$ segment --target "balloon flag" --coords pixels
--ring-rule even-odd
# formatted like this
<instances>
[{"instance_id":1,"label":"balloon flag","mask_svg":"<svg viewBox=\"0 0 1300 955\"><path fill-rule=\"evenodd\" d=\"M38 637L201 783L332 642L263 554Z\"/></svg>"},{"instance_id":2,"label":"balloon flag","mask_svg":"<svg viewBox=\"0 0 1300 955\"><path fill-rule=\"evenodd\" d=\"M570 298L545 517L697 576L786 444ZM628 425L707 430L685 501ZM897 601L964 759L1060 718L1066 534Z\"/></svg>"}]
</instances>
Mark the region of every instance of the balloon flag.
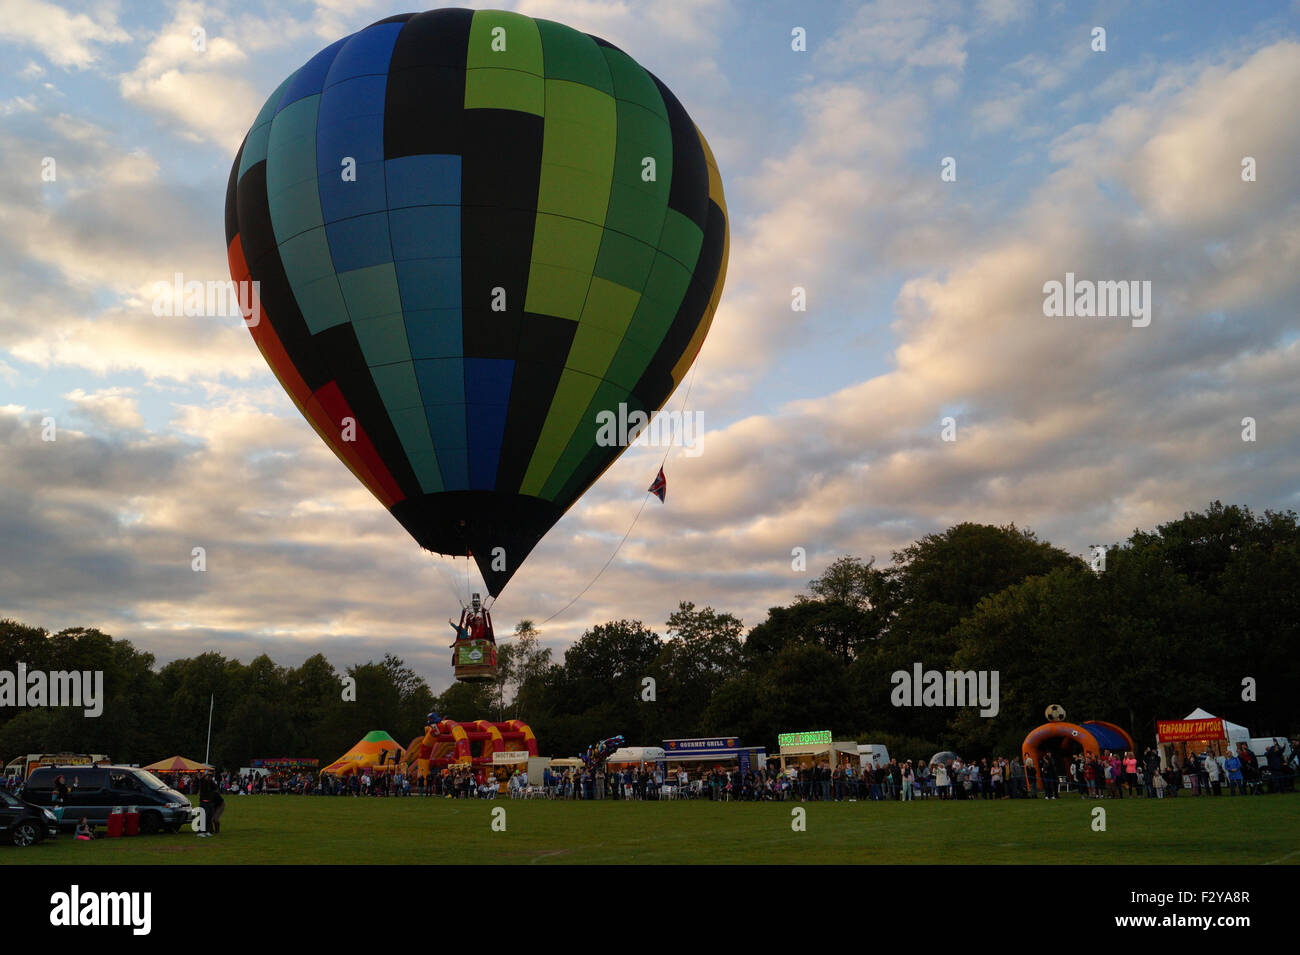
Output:
<instances>
[{"instance_id":1,"label":"balloon flag","mask_svg":"<svg viewBox=\"0 0 1300 955\"><path fill-rule=\"evenodd\" d=\"M610 420L636 422L660 409L698 354L721 295L728 254L728 222L720 175L704 137L666 85L608 42L552 22L504 12L445 9L384 19L325 48L285 80L263 106L233 162L225 210L229 264L235 283L257 281L257 313L247 321L260 351L300 410L335 453L424 548L442 554L474 556L491 595L498 594L544 534L624 450L626 440L609 440Z\"/></svg>"}]
</instances>

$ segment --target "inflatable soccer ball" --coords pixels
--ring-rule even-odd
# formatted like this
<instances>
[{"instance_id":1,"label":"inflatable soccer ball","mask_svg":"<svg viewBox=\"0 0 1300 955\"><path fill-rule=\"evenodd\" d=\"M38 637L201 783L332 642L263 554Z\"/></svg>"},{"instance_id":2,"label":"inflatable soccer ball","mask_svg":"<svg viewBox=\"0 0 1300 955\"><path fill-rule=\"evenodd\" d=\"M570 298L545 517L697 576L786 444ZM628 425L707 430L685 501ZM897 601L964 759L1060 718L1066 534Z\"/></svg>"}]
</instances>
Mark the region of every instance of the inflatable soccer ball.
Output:
<instances>
[{"instance_id":1,"label":"inflatable soccer ball","mask_svg":"<svg viewBox=\"0 0 1300 955\"><path fill-rule=\"evenodd\" d=\"M1050 722L1059 722L1064 720L1066 716L1066 712L1064 708L1057 704L1052 704L1046 708L1045 713L1046 719Z\"/></svg>"}]
</instances>

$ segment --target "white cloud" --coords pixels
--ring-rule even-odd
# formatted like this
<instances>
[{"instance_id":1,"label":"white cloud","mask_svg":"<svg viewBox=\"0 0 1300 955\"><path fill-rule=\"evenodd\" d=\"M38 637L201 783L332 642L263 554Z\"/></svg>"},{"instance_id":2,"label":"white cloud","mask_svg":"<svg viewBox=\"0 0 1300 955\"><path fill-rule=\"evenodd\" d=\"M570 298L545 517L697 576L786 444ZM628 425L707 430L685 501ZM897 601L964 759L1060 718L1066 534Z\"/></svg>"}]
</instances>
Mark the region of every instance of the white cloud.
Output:
<instances>
[{"instance_id":1,"label":"white cloud","mask_svg":"<svg viewBox=\"0 0 1300 955\"><path fill-rule=\"evenodd\" d=\"M91 392L78 388L64 396L80 415L100 426L112 429L139 429L144 422L138 408L133 389L118 387L112 387Z\"/></svg>"},{"instance_id":2,"label":"white cloud","mask_svg":"<svg viewBox=\"0 0 1300 955\"><path fill-rule=\"evenodd\" d=\"M35 48L58 67L86 69L98 60L100 46L130 42L131 36L117 24L115 11L102 4L91 14L69 12L63 7L45 0L0 0L0 39ZM30 62L24 75L39 75L40 66Z\"/></svg>"},{"instance_id":3,"label":"white cloud","mask_svg":"<svg viewBox=\"0 0 1300 955\"><path fill-rule=\"evenodd\" d=\"M772 135L772 113L728 116L729 99L697 94L714 115L701 123L724 164L733 219L731 275L691 401L710 415L703 457L669 456L667 505L651 500L619 556L577 605L543 629L561 644L588 624L627 615L659 627L680 598L735 611L753 625L843 552L877 557L958 520L1015 521L1076 552L1222 497L1262 506L1294 505L1300 409L1295 314L1300 247L1295 128L1287 109L1298 76L1295 44L1278 43L1225 67L1183 62L1113 74L1107 96L1123 98L1096 122L1053 132L1050 176L1005 207L938 183L931 97L959 93L967 47L954 6L881 4L827 46L842 57L833 82L800 79L788 135ZM11 613L49 626L96 623L165 655L206 647L277 656L324 648L338 664L394 650L446 685L440 614L453 603L447 580L296 414L237 320L155 318L148 310L154 281L225 276L215 201L181 186L157 151L124 149L109 121L54 115L35 136L7 138L6 161L27 169L52 150L61 162L57 187L0 179L0 349L43 368L76 368L103 379L57 389L78 413L53 444L39 441L42 395L23 393L0 411L0 538L24 541L24 561L0 564ZM183 4L128 76L135 102L208 141L239 134L252 116L196 121L219 93L205 84L242 71L257 46L313 34L319 23L227 22L203 5ZM545 618L587 585L626 531L663 451L632 449L538 547L498 606L498 623ZM645 19L627 5L586 3L553 15L669 67L712 59L736 10L714 2ZM1154 324L1043 318L1041 284L1070 270L1087 277L1151 278L1158 292ZM1064 51L1013 58L982 107L985 122L1011 128L1048 96L1068 92L1076 65ZM873 370L833 392L813 374L797 390L810 397L768 408L752 383L805 339L819 338L814 358L860 354ZM183 17L199 16L231 48L205 65L187 60ZM331 37L356 26L351 8L330 0ZM1260 182L1241 184L1238 153L1260 159ZM1260 420L1260 444L1242 444L1239 421L1247 413ZM987 19L1014 24L1018 4L984 4ZM808 288L811 312L790 312L791 286ZM941 415L958 416L958 442L939 440ZM208 548L209 573L190 571L190 547ZM161 435L141 427L170 406L171 422ZM808 548L808 571L792 571L790 549ZM0 380L21 380L0 361Z\"/></svg>"},{"instance_id":4,"label":"white cloud","mask_svg":"<svg viewBox=\"0 0 1300 955\"><path fill-rule=\"evenodd\" d=\"M28 113L35 112L38 108L35 98L30 96L22 97L17 96L0 102L0 116L8 116L17 113Z\"/></svg>"},{"instance_id":5,"label":"white cloud","mask_svg":"<svg viewBox=\"0 0 1300 955\"><path fill-rule=\"evenodd\" d=\"M272 23L253 17L234 18L198 0L182 0L176 5L173 19L157 32L133 70L119 78L123 98L160 115L178 135L194 141L218 143L233 155L269 91L258 91L244 75L250 52L261 53L308 33L309 22L285 17ZM194 30L203 30L204 49L195 49Z\"/></svg>"},{"instance_id":6,"label":"white cloud","mask_svg":"<svg viewBox=\"0 0 1300 955\"><path fill-rule=\"evenodd\" d=\"M976 9L978 18L991 26L1001 26L1009 23L1026 20L1033 9L1033 0L979 0Z\"/></svg>"},{"instance_id":7,"label":"white cloud","mask_svg":"<svg viewBox=\"0 0 1300 955\"><path fill-rule=\"evenodd\" d=\"M1281 122L1266 104L1291 98L1300 85L1300 43L1282 42L1259 51L1238 69L1212 68L1185 94L1179 97L1173 110L1157 118L1157 126L1128 170L1127 180L1144 207L1169 226L1217 232L1246 213L1267 218L1269 212L1293 203L1300 194L1300 171L1294 159L1300 152L1300 128L1295 123ZM1242 181L1242 159L1253 156L1259 165L1258 182Z\"/></svg>"},{"instance_id":8,"label":"white cloud","mask_svg":"<svg viewBox=\"0 0 1300 955\"><path fill-rule=\"evenodd\" d=\"M851 22L827 43L827 53L834 63L873 66L895 66L963 70L966 62L966 32L955 23L961 12L961 8L948 0L875 0L858 8Z\"/></svg>"}]
</instances>

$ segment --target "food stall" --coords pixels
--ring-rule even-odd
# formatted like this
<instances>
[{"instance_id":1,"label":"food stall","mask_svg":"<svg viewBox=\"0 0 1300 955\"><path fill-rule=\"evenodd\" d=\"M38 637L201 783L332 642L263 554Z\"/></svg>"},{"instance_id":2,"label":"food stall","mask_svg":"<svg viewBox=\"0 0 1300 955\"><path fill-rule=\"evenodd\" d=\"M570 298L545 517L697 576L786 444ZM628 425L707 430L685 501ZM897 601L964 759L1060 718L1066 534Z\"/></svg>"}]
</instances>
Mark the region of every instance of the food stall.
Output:
<instances>
[{"instance_id":1,"label":"food stall","mask_svg":"<svg viewBox=\"0 0 1300 955\"><path fill-rule=\"evenodd\" d=\"M856 767L860 763L859 744L855 741L833 741L831 730L782 733L778 737L780 766L783 773L790 764L797 768L806 765L811 767L824 760L834 766L848 763Z\"/></svg>"},{"instance_id":2,"label":"food stall","mask_svg":"<svg viewBox=\"0 0 1300 955\"><path fill-rule=\"evenodd\" d=\"M684 768L691 777L719 766L726 771L739 771L743 773L764 768L768 759L764 746L742 746L740 739L735 737L664 739L665 761L671 778Z\"/></svg>"},{"instance_id":3,"label":"food stall","mask_svg":"<svg viewBox=\"0 0 1300 955\"><path fill-rule=\"evenodd\" d=\"M1182 720L1157 720L1157 745L1162 769L1168 768L1172 757L1177 754L1180 766L1185 764L1190 753L1200 754L1208 751L1217 756L1237 751L1238 743L1249 743L1250 735L1246 728L1214 716L1199 707Z\"/></svg>"},{"instance_id":4,"label":"food stall","mask_svg":"<svg viewBox=\"0 0 1300 955\"><path fill-rule=\"evenodd\" d=\"M612 752L605 761L608 767L622 769L633 765L639 769L664 762L666 755L663 747L645 746L638 747L621 747Z\"/></svg>"}]
</instances>

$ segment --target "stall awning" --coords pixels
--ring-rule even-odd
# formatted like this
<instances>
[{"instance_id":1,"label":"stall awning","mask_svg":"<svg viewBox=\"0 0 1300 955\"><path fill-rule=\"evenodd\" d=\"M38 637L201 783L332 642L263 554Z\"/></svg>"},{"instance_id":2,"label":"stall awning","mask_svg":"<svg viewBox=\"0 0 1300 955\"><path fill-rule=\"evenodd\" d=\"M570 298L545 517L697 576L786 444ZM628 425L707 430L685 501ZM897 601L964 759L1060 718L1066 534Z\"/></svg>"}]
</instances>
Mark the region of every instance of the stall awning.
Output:
<instances>
[{"instance_id":1,"label":"stall awning","mask_svg":"<svg viewBox=\"0 0 1300 955\"><path fill-rule=\"evenodd\" d=\"M623 747L616 750L605 759L607 763L629 763L656 762L665 760L666 756L663 747Z\"/></svg>"}]
</instances>

